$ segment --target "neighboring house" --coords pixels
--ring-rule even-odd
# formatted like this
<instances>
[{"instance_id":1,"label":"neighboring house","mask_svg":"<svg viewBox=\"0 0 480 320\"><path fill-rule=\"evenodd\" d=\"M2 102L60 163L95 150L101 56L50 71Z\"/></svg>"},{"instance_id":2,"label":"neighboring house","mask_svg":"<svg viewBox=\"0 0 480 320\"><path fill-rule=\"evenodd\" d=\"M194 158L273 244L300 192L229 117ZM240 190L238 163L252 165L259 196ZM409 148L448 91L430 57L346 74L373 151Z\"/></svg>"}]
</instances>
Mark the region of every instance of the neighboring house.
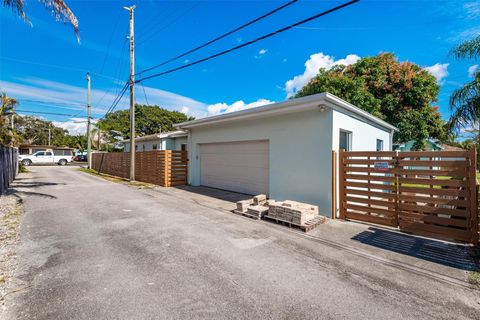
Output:
<instances>
[{"instance_id":1,"label":"neighboring house","mask_svg":"<svg viewBox=\"0 0 480 320\"><path fill-rule=\"evenodd\" d=\"M457 147L445 144L442 144L431 140L427 140L426 142L426 146L424 151L464 151L464 149ZM410 141L400 144L394 144L393 146L393 150L396 151L404 152L411 151L416 151L413 149L414 143L415 145L415 140L410 140Z\"/></svg>"},{"instance_id":2,"label":"neighboring house","mask_svg":"<svg viewBox=\"0 0 480 320\"><path fill-rule=\"evenodd\" d=\"M188 132L189 144L189 184L196 186L201 185L250 194L266 193L272 200L295 200L318 205L322 214L330 216L332 209L332 150L338 151L340 149L364 151L391 150L393 134L397 128L329 93L321 93L288 101L181 123L175 126Z\"/></svg>"},{"instance_id":3,"label":"neighboring house","mask_svg":"<svg viewBox=\"0 0 480 320\"><path fill-rule=\"evenodd\" d=\"M138 152L158 150L186 150L187 146L187 133L181 130L176 131L161 133L139 137L135 138L136 150ZM130 152L130 140L123 140L122 142L124 145L124 152Z\"/></svg>"},{"instance_id":4,"label":"neighboring house","mask_svg":"<svg viewBox=\"0 0 480 320\"><path fill-rule=\"evenodd\" d=\"M74 148L63 147L59 147L44 145L29 145L25 144L19 146L19 154L22 155L27 155L32 154L39 151L43 151L52 152L56 155L64 155L69 156L73 155Z\"/></svg>"},{"instance_id":5,"label":"neighboring house","mask_svg":"<svg viewBox=\"0 0 480 320\"><path fill-rule=\"evenodd\" d=\"M400 144L394 144L393 146L393 150L396 151L404 152L411 151L417 151L414 148L415 140L410 140L410 141ZM442 149L442 145L431 140L427 140L425 146L425 150L423 151L441 151Z\"/></svg>"}]
</instances>

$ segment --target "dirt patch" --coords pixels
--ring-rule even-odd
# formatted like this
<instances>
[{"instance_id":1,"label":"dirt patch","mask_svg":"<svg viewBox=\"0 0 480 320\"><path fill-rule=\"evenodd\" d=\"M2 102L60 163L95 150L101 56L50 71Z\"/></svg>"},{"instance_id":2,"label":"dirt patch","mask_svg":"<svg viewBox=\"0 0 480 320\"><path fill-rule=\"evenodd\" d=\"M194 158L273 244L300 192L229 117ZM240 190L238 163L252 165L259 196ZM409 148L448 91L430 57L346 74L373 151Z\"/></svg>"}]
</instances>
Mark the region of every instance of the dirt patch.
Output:
<instances>
[{"instance_id":1,"label":"dirt patch","mask_svg":"<svg viewBox=\"0 0 480 320\"><path fill-rule=\"evenodd\" d=\"M0 197L0 307L4 305L4 299L8 292L10 283L14 276L14 273L17 265L16 252L16 245L19 240L19 231L20 219L23 211L20 199L18 197L11 195L5 195Z\"/></svg>"}]
</instances>

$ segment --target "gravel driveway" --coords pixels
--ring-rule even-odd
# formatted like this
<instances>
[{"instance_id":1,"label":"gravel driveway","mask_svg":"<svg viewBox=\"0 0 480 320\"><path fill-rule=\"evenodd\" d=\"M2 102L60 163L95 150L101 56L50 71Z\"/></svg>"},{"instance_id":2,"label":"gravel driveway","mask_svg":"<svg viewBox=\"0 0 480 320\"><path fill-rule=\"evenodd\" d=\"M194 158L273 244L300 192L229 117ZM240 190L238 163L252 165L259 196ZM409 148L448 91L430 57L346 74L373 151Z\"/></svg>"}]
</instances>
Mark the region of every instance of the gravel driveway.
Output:
<instances>
[{"instance_id":1,"label":"gravel driveway","mask_svg":"<svg viewBox=\"0 0 480 320\"><path fill-rule=\"evenodd\" d=\"M138 189L86 174L72 167L31 167L30 179L16 181L14 188L24 199L25 211L21 227L17 277L27 288L8 296L4 319L360 319L480 319L480 294L466 285L442 281L386 263L367 255L359 255L280 228L234 215L189 198L187 191L178 191L176 196L166 193ZM184 192L183 198L178 196L178 192Z\"/></svg>"}]
</instances>

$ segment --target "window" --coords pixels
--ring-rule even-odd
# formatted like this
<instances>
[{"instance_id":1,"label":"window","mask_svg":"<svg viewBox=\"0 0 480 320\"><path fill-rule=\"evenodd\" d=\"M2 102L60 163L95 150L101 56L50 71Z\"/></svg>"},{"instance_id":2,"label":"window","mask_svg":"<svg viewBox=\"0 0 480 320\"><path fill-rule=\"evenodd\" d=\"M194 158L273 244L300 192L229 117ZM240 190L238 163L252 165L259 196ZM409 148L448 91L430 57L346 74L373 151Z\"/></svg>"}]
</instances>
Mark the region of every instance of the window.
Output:
<instances>
[{"instance_id":1,"label":"window","mask_svg":"<svg viewBox=\"0 0 480 320\"><path fill-rule=\"evenodd\" d=\"M152 145L153 150L157 150L157 144L153 144L153 147Z\"/></svg>"},{"instance_id":2,"label":"window","mask_svg":"<svg viewBox=\"0 0 480 320\"><path fill-rule=\"evenodd\" d=\"M352 137L352 133L348 131L342 130L340 130L340 134L339 149L342 149L346 151L351 151Z\"/></svg>"},{"instance_id":3,"label":"window","mask_svg":"<svg viewBox=\"0 0 480 320\"><path fill-rule=\"evenodd\" d=\"M376 151L383 151L384 145L384 141L380 139L377 139L376 142Z\"/></svg>"},{"instance_id":4,"label":"window","mask_svg":"<svg viewBox=\"0 0 480 320\"><path fill-rule=\"evenodd\" d=\"M181 151L186 151L187 149L187 144L181 144Z\"/></svg>"},{"instance_id":5,"label":"window","mask_svg":"<svg viewBox=\"0 0 480 320\"><path fill-rule=\"evenodd\" d=\"M44 155L48 156L52 156L52 152L46 152L46 154Z\"/></svg>"},{"instance_id":6,"label":"window","mask_svg":"<svg viewBox=\"0 0 480 320\"><path fill-rule=\"evenodd\" d=\"M43 152L38 152L34 155L37 156L44 156L45 154L45 152L41 151Z\"/></svg>"}]
</instances>

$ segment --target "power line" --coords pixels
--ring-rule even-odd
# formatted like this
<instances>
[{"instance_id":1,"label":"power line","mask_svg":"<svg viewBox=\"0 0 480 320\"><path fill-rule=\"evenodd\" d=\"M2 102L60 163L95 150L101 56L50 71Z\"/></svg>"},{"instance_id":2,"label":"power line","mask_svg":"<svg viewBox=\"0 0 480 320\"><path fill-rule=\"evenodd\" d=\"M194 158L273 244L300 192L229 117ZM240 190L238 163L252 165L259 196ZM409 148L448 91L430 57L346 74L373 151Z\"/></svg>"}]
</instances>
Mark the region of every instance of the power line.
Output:
<instances>
[{"instance_id":1,"label":"power line","mask_svg":"<svg viewBox=\"0 0 480 320\"><path fill-rule=\"evenodd\" d=\"M361 0L353 0L348 2L310 17L288 26L275 31L268 34L247 42L223 51L218 53L196 61L162 72L141 78L135 81L137 83L177 71L212 59L226 54L252 44L268 38L286 31L293 28L311 21L336 11L360 1Z\"/></svg>"},{"instance_id":2,"label":"power line","mask_svg":"<svg viewBox=\"0 0 480 320\"><path fill-rule=\"evenodd\" d=\"M53 115L62 116L74 117L75 115L70 114L58 113L49 112L45 112L30 110L18 110L17 108L16 112L26 113L37 114Z\"/></svg>"},{"instance_id":3,"label":"power line","mask_svg":"<svg viewBox=\"0 0 480 320\"><path fill-rule=\"evenodd\" d=\"M103 61L100 73L102 73L104 69L105 65L106 62L109 55L111 43L114 35L117 29L118 24L120 20L121 14L121 12L119 12L118 16L114 25L114 27L109 39L107 47Z\"/></svg>"},{"instance_id":4,"label":"power line","mask_svg":"<svg viewBox=\"0 0 480 320\"><path fill-rule=\"evenodd\" d=\"M147 105L149 105L148 99L146 94L144 85L141 83L140 84L142 87L144 95L146 102Z\"/></svg>"},{"instance_id":5,"label":"power line","mask_svg":"<svg viewBox=\"0 0 480 320\"><path fill-rule=\"evenodd\" d=\"M80 103L73 103L75 102L70 103L58 102L42 100L24 99L19 98L21 99L18 99L20 103L25 102L39 104L43 104L47 105L51 107L67 109L74 110L79 110L79 108L82 108L82 111L85 107L85 105ZM102 107L100 108L105 108L106 110L106 107Z\"/></svg>"},{"instance_id":6,"label":"power line","mask_svg":"<svg viewBox=\"0 0 480 320\"><path fill-rule=\"evenodd\" d=\"M234 29L218 37L203 44L183 53L161 63L149 68L139 72L137 75L140 75L144 73L162 66L171 62L179 59L189 54L199 50L226 37L259 21L299 1L297 0L293 0L269 12Z\"/></svg>"},{"instance_id":7,"label":"power line","mask_svg":"<svg viewBox=\"0 0 480 320\"><path fill-rule=\"evenodd\" d=\"M129 82L127 81L122 88L122 89L116 97L112 103L112 104L102 118L104 118L115 109L119 102L120 102L129 86Z\"/></svg>"},{"instance_id":8,"label":"power line","mask_svg":"<svg viewBox=\"0 0 480 320\"><path fill-rule=\"evenodd\" d=\"M82 72L86 72L89 70L74 67L48 64L32 61L25 60L8 57L2 56L0 56L1 61L2 60L6 60L11 61L28 64L41 66L45 67L54 68L65 70L75 71ZM95 75L109 80L119 80L109 76L93 72L91 73Z\"/></svg>"},{"instance_id":9,"label":"power line","mask_svg":"<svg viewBox=\"0 0 480 320\"><path fill-rule=\"evenodd\" d=\"M136 47L140 46L146 42L158 33L166 29L172 25L177 22L195 8L200 5L200 1L196 2L189 8L184 11L158 30L154 32L149 36L141 38L137 44L136 43Z\"/></svg>"}]
</instances>

